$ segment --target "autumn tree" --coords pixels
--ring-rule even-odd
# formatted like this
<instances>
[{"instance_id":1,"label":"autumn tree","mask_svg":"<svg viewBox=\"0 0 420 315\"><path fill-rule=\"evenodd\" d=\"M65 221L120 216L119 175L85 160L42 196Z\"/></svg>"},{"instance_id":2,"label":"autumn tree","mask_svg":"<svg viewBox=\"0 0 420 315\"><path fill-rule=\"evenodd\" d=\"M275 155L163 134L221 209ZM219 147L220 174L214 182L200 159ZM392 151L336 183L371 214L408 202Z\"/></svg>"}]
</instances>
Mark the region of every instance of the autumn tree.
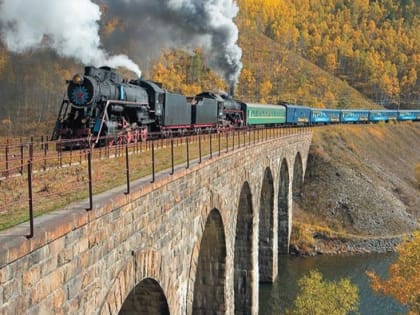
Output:
<instances>
[{"instance_id":1,"label":"autumn tree","mask_svg":"<svg viewBox=\"0 0 420 315\"><path fill-rule=\"evenodd\" d=\"M396 1L392 0L382 0L378 1L360 0L349 1L341 0L297 0L293 1L277 0L239 0L240 11L238 19L243 28L251 29L264 34L291 51L301 54L305 58L327 71L345 80L372 99L387 105L403 103L409 105L418 101L420 96L418 79L420 71L420 61L418 56L420 27L420 8L415 0Z\"/></svg>"},{"instance_id":2,"label":"autumn tree","mask_svg":"<svg viewBox=\"0 0 420 315\"><path fill-rule=\"evenodd\" d=\"M271 82L272 81L266 80L262 81L259 86L260 96L260 102L264 103L268 103L270 101L269 96L272 90L273 86Z\"/></svg>"},{"instance_id":3,"label":"autumn tree","mask_svg":"<svg viewBox=\"0 0 420 315\"><path fill-rule=\"evenodd\" d=\"M181 93L187 95L194 95L205 90L227 90L226 85L222 78L208 68L202 60L201 52L197 50L192 54L188 54L180 51L170 50L161 54L160 58L153 67L152 79L163 84L164 88L168 89L169 91Z\"/></svg>"},{"instance_id":4,"label":"autumn tree","mask_svg":"<svg viewBox=\"0 0 420 315\"><path fill-rule=\"evenodd\" d=\"M369 272L367 273L371 281L371 285L375 292L391 296L402 304L408 306L410 315L420 314L420 230L414 233L412 240L404 242L398 246L397 251L399 255L397 259L389 268L389 275L388 279L383 280L373 272Z\"/></svg>"},{"instance_id":5,"label":"autumn tree","mask_svg":"<svg viewBox=\"0 0 420 315\"><path fill-rule=\"evenodd\" d=\"M333 282L325 280L320 272L316 271L311 271L310 273L299 280L299 292L294 304L294 308L287 310L287 314L292 315L308 315L306 314L321 315L327 314L332 315L344 315L350 312L357 312L359 308L359 300L358 289L356 285L352 284L350 280L346 278L342 279L338 282Z\"/></svg>"}]
</instances>

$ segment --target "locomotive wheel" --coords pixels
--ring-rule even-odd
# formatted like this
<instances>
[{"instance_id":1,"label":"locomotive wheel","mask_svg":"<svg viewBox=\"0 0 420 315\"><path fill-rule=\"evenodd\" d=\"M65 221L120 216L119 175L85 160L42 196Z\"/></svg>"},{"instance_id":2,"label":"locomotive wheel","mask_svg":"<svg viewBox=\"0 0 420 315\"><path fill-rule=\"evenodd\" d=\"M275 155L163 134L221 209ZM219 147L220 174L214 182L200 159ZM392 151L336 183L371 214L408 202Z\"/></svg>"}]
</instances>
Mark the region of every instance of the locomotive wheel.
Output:
<instances>
[{"instance_id":1,"label":"locomotive wheel","mask_svg":"<svg viewBox=\"0 0 420 315\"><path fill-rule=\"evenodd\" d=\"M118 135L116 136L110 141L108 145L110 146L117 145L122 145L127 143L127 140L126 135Z\"/></svg>"},{"instance_id":2,"label":"locomotive wheel","mask_svg":"<svg viewBox=\"0 0 420 315\"><path fill-rule=\"evenodd\" d=\"M147 126L146 128L142 128L140 132L140 138L142 142L146 142L148 135L148 131Z\"/></svg>"}]
</instances>

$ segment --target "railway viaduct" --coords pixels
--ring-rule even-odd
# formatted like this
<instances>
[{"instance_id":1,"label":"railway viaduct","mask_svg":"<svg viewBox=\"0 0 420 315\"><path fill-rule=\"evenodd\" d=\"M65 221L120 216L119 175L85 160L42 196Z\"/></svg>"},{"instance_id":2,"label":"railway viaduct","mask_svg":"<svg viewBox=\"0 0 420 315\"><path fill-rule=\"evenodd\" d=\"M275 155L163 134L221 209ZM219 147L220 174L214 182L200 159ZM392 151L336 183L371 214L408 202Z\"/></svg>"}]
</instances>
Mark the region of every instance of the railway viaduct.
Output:
<instances>
[{"instance_id":1,"label":"railway viaduct","mask_svg":"<svg viewBox=\"0 0 420 315\"><path fill-rule=\"evenodd\" d=\"M124 194L121 188L94 197L94 210L86 211L86 202L70 206L36 219L35 237L27 240L17 228L0 235L0 314L231 314L258 314L258 283L273 281L278 273L278 254L287 253L292 223L292 197L301 189L312 135L310 131L281 137L238 149L177 171L172 176L157 177L155 182L145 181L132 184L131 194Z\"/></svg>"}]
</instances>

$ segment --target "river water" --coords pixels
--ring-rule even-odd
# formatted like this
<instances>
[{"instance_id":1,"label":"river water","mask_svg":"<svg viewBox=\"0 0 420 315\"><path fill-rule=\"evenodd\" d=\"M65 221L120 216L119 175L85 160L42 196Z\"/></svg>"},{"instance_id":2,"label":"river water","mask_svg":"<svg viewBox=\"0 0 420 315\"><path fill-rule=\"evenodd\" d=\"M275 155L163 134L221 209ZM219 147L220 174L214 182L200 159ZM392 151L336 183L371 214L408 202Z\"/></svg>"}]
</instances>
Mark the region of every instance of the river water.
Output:
<instances>
[{"instance_id":1,"label":"river water","mask_svg":"<svg viewBox=\"0 0 420 315\"><path fill-rule=\"evenodd\" d=\"M355 255L331 256L302 257L280 256L279 269L279 275L274 284L264 284L260 285L259 307L260 309L259 314L264 315L275 315L284 314L284 310L291 307L298 291L297 281L311 270L316 269L322 273L324 279L337 281L344 277L350 278L351 282L359 287L359 293L360 305L359 310L361 315L382 315L407 314L407 309L389 297L375 295L371 289L365 271L369 270L374 271L383 278L386 277L389 265L395 260L397 254L391 253L389 254L377 254Z\"/></svg>"}]
</instances>

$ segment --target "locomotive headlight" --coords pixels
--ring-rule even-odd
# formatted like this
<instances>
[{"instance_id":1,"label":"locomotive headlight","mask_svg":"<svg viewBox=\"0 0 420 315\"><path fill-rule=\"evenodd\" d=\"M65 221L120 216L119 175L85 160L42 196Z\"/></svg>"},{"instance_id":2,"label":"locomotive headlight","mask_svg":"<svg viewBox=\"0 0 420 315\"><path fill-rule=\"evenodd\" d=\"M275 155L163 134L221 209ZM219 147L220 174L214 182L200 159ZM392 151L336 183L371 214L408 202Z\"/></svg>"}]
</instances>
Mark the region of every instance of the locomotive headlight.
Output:
<instances>
[{"instance_id":1,"label":"locomotive headlight","mask_svg":"<svg viewBox=\"0 0 420 315\"><path fill-rule=\"evenodd\" d=\"M72 81L74 84L81 85L83 83L83 79L81 75L80 74L76 74L75 76L74 74Z\"/></svg>"}]
</instances>

